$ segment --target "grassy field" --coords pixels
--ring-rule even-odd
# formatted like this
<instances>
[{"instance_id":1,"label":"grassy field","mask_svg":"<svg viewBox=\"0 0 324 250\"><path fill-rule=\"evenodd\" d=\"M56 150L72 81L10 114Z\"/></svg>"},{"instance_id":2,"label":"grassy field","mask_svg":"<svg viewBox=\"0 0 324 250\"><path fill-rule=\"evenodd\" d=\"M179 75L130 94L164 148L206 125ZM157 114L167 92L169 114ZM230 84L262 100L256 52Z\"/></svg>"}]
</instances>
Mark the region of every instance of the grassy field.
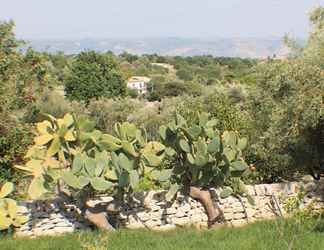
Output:
<instances>
[{"instance_id":1,"label":"grassy field","mask_svg":"<svg viewBox=\"0 0 324 250\"><path fill-rule=\"evenodd\" d=\"M292 249L319 250L324 249L324 233L319 231L307 232L295 231L293 226L287 226L284 224L280 226L274 222L262 222L239 228L225 228L207 231L198 231L194 229L179 229L167 232L155 232L144 230L123 230L112 233L96 232L84 232L58 237L43 237L35 239L21 239L15 240L4 237L0 239L0 250L41 250L46 249L59 250L64 249L72 250L76 249L99 250L107 249L116 250L187 250L195 249L240 250L275 250L288 249L288 244L295 235L294 245Z\"/></svg>"}]
</instances>

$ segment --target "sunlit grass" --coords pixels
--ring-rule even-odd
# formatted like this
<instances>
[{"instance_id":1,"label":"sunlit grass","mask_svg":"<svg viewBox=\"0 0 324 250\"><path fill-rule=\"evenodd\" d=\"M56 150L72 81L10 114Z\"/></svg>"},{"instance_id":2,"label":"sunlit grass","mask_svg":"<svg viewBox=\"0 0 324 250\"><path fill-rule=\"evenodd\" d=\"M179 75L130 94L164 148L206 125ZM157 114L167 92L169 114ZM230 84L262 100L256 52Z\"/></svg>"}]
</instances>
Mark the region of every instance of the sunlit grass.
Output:
<instances>
[{"instance_id":1,"label":"sunlit grass","mask_svg":"<svg viewBox=\"0 0 324 250\"><path fill-rule=\"evenodd\" d=\"M261 222L253 224L240 228L224 228L213 230L205 230L199 231L192 228L184 228L166 232L156 232L145 230L121 230L113 233L99 232L84 232L58 237L42 237L35 239L20 239L14 240L7 237L0 239L0 250L16 250L29 249L33 250L44 249L70 249L68 250L78 249L101 250L105 249L120 250L164 250L168 249L173 250L184 250L199 249L254 250L258 249L263 250L275 250L288 249L288 244L294 232L282 232L285 228L278 229L278 224L274 221L270 222ZM317 250L324 249L324 233L316 231L300 234L294 242L293 249Z\"/></svg>"}]
</instances>

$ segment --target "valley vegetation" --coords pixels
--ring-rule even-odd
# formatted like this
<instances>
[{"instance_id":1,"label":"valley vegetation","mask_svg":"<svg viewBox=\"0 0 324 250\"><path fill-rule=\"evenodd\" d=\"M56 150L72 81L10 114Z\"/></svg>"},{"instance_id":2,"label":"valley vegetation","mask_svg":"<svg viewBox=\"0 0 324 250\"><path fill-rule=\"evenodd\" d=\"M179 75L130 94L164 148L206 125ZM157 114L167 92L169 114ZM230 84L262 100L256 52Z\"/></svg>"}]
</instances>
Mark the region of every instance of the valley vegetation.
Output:
<instances>
[{"instance_id":1,"label":"valley vegetation","mask_svg":"<svg viewBox=\"0 0 324 250\"><path fill-rule=\"evenodd\" d=\"M153 55L142 55L103 53L88 50L75 55L41 53L28 48L26 42L17 40L13 32L14 22L0 22L0 181L2 185L0 196L0 229L18 226L26 220L14 214L17 205L14 199L39 199L62 195L78 201L87 219L100 228L109 230L111 226L105 218L105 212L118 212L122 203L128 203L135 191L156 189L168 189L166 199L172 202L177 192L181 191L200 201L206 210L210 227L222 221L221 214L213 206L209 190L215 187L222 188L221 196L238 195L245 196L253 203L245 189L244 183L254 184L298 180L307 173L318 179L324 174L324 51L323 37L324 31L324 9L320 7L313 11L310 17L311 29L307 43L302 47L287 36L286 41L291 48L291 54L286 59L269 58L265 60L233 58L219 58L210 56L176 57ZM133 76L145 76L151 78L147 93L141 95L127 88L127 79ZM87 200L99 193L106 193L114 197L114 202L107 207L90 207ZM22 46L27 47L23 52L19 50Z\"/></svg>"}]
</instances>

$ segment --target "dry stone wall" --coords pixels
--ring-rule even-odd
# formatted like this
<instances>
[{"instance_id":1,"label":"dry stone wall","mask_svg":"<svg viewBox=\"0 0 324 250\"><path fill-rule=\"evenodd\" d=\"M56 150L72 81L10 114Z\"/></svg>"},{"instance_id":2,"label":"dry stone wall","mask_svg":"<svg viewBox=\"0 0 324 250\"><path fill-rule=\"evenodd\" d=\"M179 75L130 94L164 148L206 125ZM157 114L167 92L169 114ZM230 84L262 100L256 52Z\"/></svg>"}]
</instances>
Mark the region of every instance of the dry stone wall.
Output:
<instances>
[{"instance_id":1,"label":"dry stone wall","mask_svg":"<svg viewBox=\"0 0 324 250\"><path fill-rule=\"evenodd\" d=\"M306 195L304 199L304 206L314 201L316 208L320 208L324 207L324 181L316 182L312 180L308 180L300 183L293 182L274 184L266 184L251 186L247 186L250 195L254 198L255 204L254 206L249 203L246 198L234 197L232 196L225 199L220 199L218 195L220 190L211 190L215 204L223 213L227 224L234 226L241 225L258 220L273 218L283 213L282 202L285 198L297 195L302 190L306 190ZM168 204L165 200L165 191L150 191L135 194L134 197L135 202L131 204L126 204L120 214L113 218L119 227L134 228L148 228L156 230L164 230L171 229L177 226L187 226L192 225L199 226L206 226L207 222L207 216L202 205L198 201L179 193L174 203ZM22 203L23 208L20 212L30 217L30 221L17 230L17 236L29 236L50 235L71 232L82 229L82 230L92 228L88 223L82 219L81 212L72 204L64 204L59 200L51 200L53 201ZM111 197L99 197L92 202L95 203L110 202Z\"/></svg>"},{"instance_id":2,"label":"dry stone wall","mask_svg":"<svg viewBox=\"0 0 324 250\"><path fill-rule=\"evenodd\" d=\"M53 200L33 202L20 202L20 207L18 213L29 216L29 221L16 230L16 235L19 237L29 237L47 235L53 235L65 233L71 233L75 231L80 230L89 229L90 225L82 218L80 209L79 211L76 206L72 204L65 204L59 199L55 199Z\"/></svg>"}]
</instances>

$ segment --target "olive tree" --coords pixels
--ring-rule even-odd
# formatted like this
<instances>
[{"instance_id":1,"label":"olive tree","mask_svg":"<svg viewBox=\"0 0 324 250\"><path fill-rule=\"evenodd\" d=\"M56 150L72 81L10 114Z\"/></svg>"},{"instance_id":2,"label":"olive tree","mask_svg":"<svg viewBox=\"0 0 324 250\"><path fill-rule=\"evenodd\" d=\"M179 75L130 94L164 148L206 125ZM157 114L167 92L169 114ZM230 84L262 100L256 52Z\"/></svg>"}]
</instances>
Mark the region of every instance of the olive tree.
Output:
<instances>
[{"instance_id":1,"label":"olive tree","mask_svg":"<svg viewBox=\"0 0 324 250\"><path fill-rule=\"evenodd\" d=\"M306 173L313 172L314 169L317 172L324 167L323 150L323 120L324 108L323 95L324 91L323 76L322 70L317 66L304 61L303 59L296 59L288 61L271 61L258 67L257 76L258 85L250 92L247 102L252 122L248 132L251 134L251 148L254 152L253 159L260 175L260 181L267 182L275 182L289 179L293 180Z\"/></svg>"}]
</instances>

